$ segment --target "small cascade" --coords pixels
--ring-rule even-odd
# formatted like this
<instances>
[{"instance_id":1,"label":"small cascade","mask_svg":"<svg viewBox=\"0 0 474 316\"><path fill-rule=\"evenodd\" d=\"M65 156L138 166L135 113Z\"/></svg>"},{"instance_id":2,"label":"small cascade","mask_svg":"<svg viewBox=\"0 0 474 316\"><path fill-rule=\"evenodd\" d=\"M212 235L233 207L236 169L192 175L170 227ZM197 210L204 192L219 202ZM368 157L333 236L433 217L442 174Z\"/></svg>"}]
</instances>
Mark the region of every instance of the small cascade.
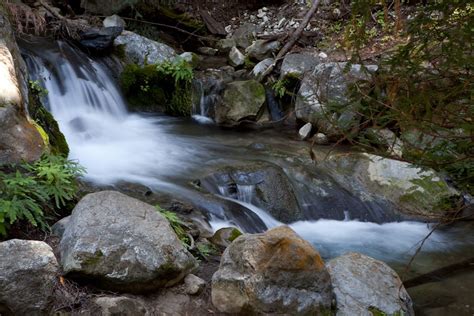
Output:
<instances>
[{"instance_id":1,"label":"small cascade","mask_svg":"<svg viewBox=\"0 0 474 316\"><path fill-rule=\"evenodd\" d=\"M237 187L237 199L245 203L249 203L249 205L252 201L253 196L255 189L255 185L242 185L238 184Z\"/></svg>"},{"instance_id":2,"label":"small cascade","mask_svg":"<svg viewBox=\"0 0 474 316\"><path fill-rule=\"evenodd\" d=\"M208 76L204 76L201 78L195 79L193 84L195 93L200 97L194 98L193 111L193 119L202 124L213 124L214 122L212 118L214 114L215 105L221 100L221 93L224 87L224 83L220 78L216 78L215 76L210 75Z\"/></svg>"}]
</instances>

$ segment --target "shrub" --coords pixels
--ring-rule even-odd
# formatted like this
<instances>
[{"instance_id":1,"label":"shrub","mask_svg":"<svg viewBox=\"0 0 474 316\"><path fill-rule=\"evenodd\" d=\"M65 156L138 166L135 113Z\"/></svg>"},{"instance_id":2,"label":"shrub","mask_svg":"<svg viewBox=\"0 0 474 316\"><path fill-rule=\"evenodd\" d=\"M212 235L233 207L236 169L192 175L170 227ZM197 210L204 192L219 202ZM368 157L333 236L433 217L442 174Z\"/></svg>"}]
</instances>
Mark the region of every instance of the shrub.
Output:
<instances>
[{"instance_id":1,"label":"shrub","mask_svg":"<svg viewBox=\"0 0 474 316\"><path fill-rule=\"evenodd\" d=\"M16 166L11 166L9 172L5 171L0 171L0 235L7 236L8 228L17 221L27 220L32 225L40 228L44 230L48 228L47 221L47 217L57 210L66 205L66 203L74 198L77 190L76 178L83 174L84 169L75 162L68 160L62 156L44 155L40 160L32 164L26 163Z\"/></svg>"}]
</instances>

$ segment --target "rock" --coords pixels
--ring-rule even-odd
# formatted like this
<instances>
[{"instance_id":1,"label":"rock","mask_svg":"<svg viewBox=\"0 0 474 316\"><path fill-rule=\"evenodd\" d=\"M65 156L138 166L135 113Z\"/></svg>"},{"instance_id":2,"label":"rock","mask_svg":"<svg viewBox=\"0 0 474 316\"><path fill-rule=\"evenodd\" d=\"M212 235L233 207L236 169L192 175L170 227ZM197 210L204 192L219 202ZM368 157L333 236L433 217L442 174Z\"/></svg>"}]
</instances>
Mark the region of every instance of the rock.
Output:
<instances>
[{"instance_id":1,"label":"rock","mask_svg":"<svg viewBox=\"0 0 474 316\"><path fill-rule=\"evenodd\" d=\"M359 79L367 79L368 75L360 65L352 65L347 73L344 70L347 64L345 63L325 63L317 65L313 72L306 75L303 79L296 98L295 109L297 118L305 122L309 122L313 124L319 132L326 134L330 140L337 140L341 137L343 132L352 132L358 129L359 123L359 117L357 113L357 109L351 104L347 94L348 94L349 85ZM368 65L367 68L370 72L374 72L378 69L376 65ZM338 113L330 109L336 105L343 110Z\"/></svg>"},{"instance_id":2,"label":"rock","mask_svg":"<svg viewBox=\"0 0 474 316\"><path fill-rule=\"evenodd\" d=\"M124 29L126 25L125 21L117 15L114 14L105 18L103 21L103 26L107 28L110 27L118 27Z\"/></svg>"},{"instance_id":3,"label":"rock","mask_svg":"<svg viewBox=\"0 0 474 316\"><path fill-rule=\"evenodd\" d=\"M289 223L303 219L304 217L300 209L291 183L283 170L278 166L271 163L259 161L253 161L220 168L200 180L202 187L213 193L219 194L253 204L265 210L278 220L285 223Z\"/></svg>"},{"instance_id":4,"label":"rock","mask_svg":"<svg viewBox=\"0 0 474 316\"><path fill-rule=\"evenodd\" d=\"M250 80L246 81L236 81L228 84L224 92L223 101L221 105L216 108L215 119L217 124L228 126L236 126L243 120L251 120L256 121L265 102L265 89L262 84L254 80Z\"/></svg>"},{"instance_id":5,"label":"rock","mask_svg":"<svg viewBox=\"0 0 474 316\"><path fill-rule=\"evenodd\" d=\"M204 55L211 56L215 56L217 54L218 50L214 48L210 47L200 47L197 49L199 53Z\"/></svg>"},{"instance_id":6,"label":"rock","mask_svg":"<svg viewBox=\"0 0 474 316\"><path fill-rule=\"evenodd\" d=\"M189 306L191 302L191 298L188 294L175 293L171 291L166 291L161 294L154 300L154 304L158 309L153 315L189 315Z\"/></svg>"},{"instance_id":7,"label":"rock","mask_svg":"<svg viewBox=\"0 0 474 316\"><path fill-rule=\"evenodd\" d=\"M229 53L233 47L234 47L237 45L235 39L231 38L225 38L227 39L222 39L217 42L216 47L220 53Z\"/></svg>"},{"instance_id":8,"label":"rock","mask_svg":"<svg viewBox=\"0 0 474 316\"><path fill-rule=\"evenodd\" d=\"M52 233L56 236L60 238L61 238L66 228L66 227L69 223L71 217L69 216L67 216L56 222L51 228Z\"/></svg>"},{"instance_id":9,"label":"rock","mask_svg":"<svg viewBox=\"0 0 474 316\"><path fill-rule=\"evenodd\" d=\"M54 290L59 272L58 264L56 259L50 246L43 242L14 239L0 243L0 314L11 315L43 315L47 314L49 306L52 300Z\"/></svg>"},{"instance_id":10,"label":"rock","mask_svg":"<svg viewBox=\"0 0 474 316\"><path fill-rule=\"evenodd\" d=\"M237 67L244 65L245 61L245 57L235 46L230 50L229 55L229 61L232 66Z\"/></svg>"},{"instance_id":11,"label":"rock","mask_svg":"<svg viewBox=\"0 0 474 316\"><path fill-rule=\"evenodd\" d=\"M93 300L94 304L98 306L100 310L99 312L101 316L137 316L141 315L143 316L152 315L147 310L145 303L140 300L135 298L131 298L124 296L120 296L116 297L99 297Z\"/></svg>"},{"instance_id":12,"label":"rock","mask_svg":"<svg viewBox=\"0 0 474 316\"><path fill-rule=\"evenodd\" d=\"M114 41L123 31L123 27L114 26L116 27L106 27L98 29L91 29L84 33L80 34L79 44L83 47L89 50L96 52L101 52L109 49L113 47Z\"/></svg>"},{"instance_id":13,"label":"rock","mask_svg":"<svg viewBox=\"0 0 474 316\"><path fill-rule=\"evenodd\" d=\"M185 52L181 54L178 57L184 60L194 68L195 68L200 65L199 64L201 61L201 57L198 55L192 52Z\"/></svg>"},{"instance_id":14,"label":"rock","mask_svg":"<svg viewBox=\"0 0 474 316\"><path fill-rule=\"evenodd\" d=\"M226 227L218 230L214 233L214 234L209 240L212 244L225 248L231 244L234 240L242 234L237 228L233 227Z\"/></svg>"},{"instance_id":15,"label":"rock","mask_svg":"<svg viewBox=\"0 0 474 316\"><path fill-rule=\"evenodd\" d=\"M305 74L314 70L315 66L319 64L320 62L319 58L308 54L303 54L295 53L286 55L282 63L280 74L280 80L289 77L302 78Z\"/></svg>"},{"instance_id":16,"label":"rock","mask_svg":"<svg viewBox=\"0 0 474 316\"><path fill-rule=\"evenodd\" d=\"M87 0L80 0L81 9L82 8L91 13L105 15L109 15L116 14L128 8L132 7L140 2L139 0L115 0L109 1L103 2L105 1Z\"/></svg>"},{"instance_id":17,"label":"rock","mask_svg":"<svg viewBox=\"0 0 474 316\"><path fill-rule=\"evenodd\" d=\"M197 263L193 256L185 249L165 218L152 206L135 199L114 191L105 191L86 195L75 207L60 242L61 263L64 271L70 277L93 281L100 287L117 291L143 292L175 284L181 280L196 267Z\"/></svg>"},{"instance_id":18,"label":"rock","mask_svg":"<svg viewBox=\"0 0 474 316\"><path fill-rule=\"evenodd\" d=\"M256 34L261 31L261 27L251 23L246 23L242 25L234 32L234 33L232 37L236 43L238 47L245 49L250 46L255 38Z\"/></svg>"},{"instance_id":19,"label":"rock","mask_svg":"<svg viewBox=\"0 0 474 316\"><path fill-rule=\"evenodd\" d=\"M281 44L277 41L273 41L269 42L265 40L256 40L245 51L248 56L253 59L259 60L260 61L273 56L274 53L277 53L280 48Z\"/></svg>"},{"instance_id":20,"label":"rock","mask_svg":"<svg viewBox=\"0 0 474 316\"><path fill-rule=\"evenodd\" d=\"M403 142L397 137L395 133L390 130L386 128L369 128L364 131L364 135L373 145L386 148L387 154L391 155L395 157L401 158L403 153Z\"/></svg>"},{"instance_id":21,"label":"rock","mask_svg":"<svg viewBox=\"0 0 474 316\"><path fill-rule=\"evenodd\" d=\"M313 136L312 140L315 144L320 145L328 145L329 143L329 141L326 135L322 133L317 133Z\"/></svg>"},{"instance_id":22,"label":"rock","mask_svg":"<svg viewBox=\"0 0 474 316\"><path fill-rule=\"evenodd\" d=\"M405 162L365 153L333 154L326 159L325 167L334 170L333 176L349 191L367 201L385 201L392 205L393 209L410 218L429 219L438 218L445 214L446 208L450 206L448 201L457 201L460 197L459 192L452 188L433 170L419 168L412 164Z\"/></svg>"},{"instance_id":23,"label":"rock","mask_svg":"<svg viewBox=\"0 0 474 316\"><path fill-rule=\"evenodd\" d=\"M322 52L321 52L317 55L322 59L327 59L328 57L328 55L326 53Z\"/></svg>"},{"instance_id":24,"label":"rock","mask_svg":"<svg viewBox=\"0 0 474 316\"><path fill-rule=\"evenodd\" d=\"M312 124L310 123L306 123L305 125L300 128L298 133L301 140L305 140L306 139L310 136L312 129Z\"/></svg>"},{"instance_id":25,"label":"rock","mask_svg":"<svg viewBox=\"0 0 474 316\"><path fill-rule=\"evenodd\" d=\"M120 52L119 56L123 54L124 58L127 63L135 63L140 65L144 65L146 60L148 64L156 64L173 59L176 55L175 51L170 47L162 43L157 42L129 31L125 31L115 39L114 44L115 49Z\"/></svg>"},{"instance_id":26,"label":"rock","mask_svg":"<svg viewBox=\"0 0 474 316\"><path fill-rule=\"evenodd\" d=\"M26 114L25 101L28 99L27 70L14 37L14 33L10 25L7 17L9 16L0 4L0 118L0 165L11 163L19 163L23 161L33 161L39 159L45 146L45 141L43 140L39 131L42 131L38 125L28 119Z\"/></svg>"},{"instance_id":27,"label":"rock","mask_svg":"<svg viewBox=\"0 0 474 316\"><path fill-rule=\"evenodd\" d=\"M414 314L411 298L406 291L398 275L389 266L382 262L358 253L349 253L331 260L326 265L331 277L333 287L337 303L337 316L354 315L405 315L409 316Z\"/></svg>"},{"instance_id":28,"label":"rock","mask_svg":"<svg viewBox=\"0 0 474 316\"><path fill-rule=\"evenodd\" d=\"M206 285L206 281L192 274L190 274L185 277L184 281L185 285L185 292L190 295L196 295L201 293L204 289Z\"/></svg>"},{"instance_id":29,"label":"rock","mask_svg":"<svg viewBox=\"0 0 474 316\"><path fill-rule=\"evenodd\" d=\"M261 61L254 67L252 71L252 75L257 78L261 78L259 77L274 63L274 59L272 58L268 58Z\"/></svg>"},{"instance_id":30,"label":"rock","mask_svg":"<svg viewBox=\"0 0 474 316\"><path fill-rule=\"evenodd\" d=\"M221 312L227 313L260 314L289 314L320 315L330 310L332 298L330 277L318 252L306 241L302 239L292 230L288 227L282 226L261 234L240 236L224 251L218 271L212 276L212 303Z\"/></svg>"}]
</instances>

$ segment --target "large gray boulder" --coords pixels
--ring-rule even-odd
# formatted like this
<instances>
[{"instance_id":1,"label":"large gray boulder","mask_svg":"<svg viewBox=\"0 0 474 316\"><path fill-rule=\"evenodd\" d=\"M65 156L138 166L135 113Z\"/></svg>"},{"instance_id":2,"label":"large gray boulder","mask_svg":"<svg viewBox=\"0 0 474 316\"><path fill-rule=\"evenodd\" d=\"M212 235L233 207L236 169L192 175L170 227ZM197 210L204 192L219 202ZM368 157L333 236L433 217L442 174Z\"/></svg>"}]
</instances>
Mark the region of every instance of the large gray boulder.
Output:
<instances>
[{"instance_id":1,"label":"large gray boulder","mask_svg":"<svg viewBox=\"0 0 474 316\"><path fill-rule=\"evenodd\" d=\"M347 316L358 315L362 316L385 315L404 315L409 316L414 314L412 302L399 277L389 266L382 262L358 253L349 253L331 260L326 265L331 277L333 288L337 303L337 316Z\"/></svg>"},{"instance_id":2,"label":"large gray boulder","mask_svg":"<svg viewBox=\"0 0 474 316\"><path fill-rule=\"evenodd\" d=\"M449 208L449 201L457 201L461 194L449 186L445 180L432 169L422 169L410 163L365 153L354 153L343 153L330 155L320 166L331 171L333 176L343 187L354 195L359 197L367 202L371 201L382 200L389 202L393 209L410 218L429 219L440 219Z\"/></svg>"},{"instance_id":3,"label":"large gray boulder","mask_svg":"<svg viewBox=\"0 0 474 316\"><path fill-rule=\"evenodd\" d=\"M300 210L292 185L285 173L279 166L271 163L260 161L252 161L254 162L243 163L226 166L217 169L205 177L201 179L201 185L210 192L218 194L223 194L228 197L234 198L244 202L253 204L265 210L274 217L280 221L287 223L294 222L305 218Z\"/></svg>"},{"instance_id":4,"label":"large gray boulder","mask_svg":"<svg viewBox=\"0 0 474 316\"><path fill-rule=\"evenodd\" d=\"M124 31L121 35L114 39L114 44L115 48L119 53L120 56L122 53L126 63L135 63L140 65L144 65L145 61L149 64L156 64L171 60L176 57L176 53L172 48L165 44L154 41L130 31Z\"/></svg>"},{"instance_id":5,"label":"large gray boulder","mask_svg":"<svg viewBox=\"0 0 474 316\"><path fill-rule=\"evenodd\" d=\"M312 73L308 73L303 79L296 98L295 109L297 118L305 122L310 122L317 128L319 132L326 134L329 138L334 140L339 138L345 133L358 131L359 119L356 106L350 103L350 99L348 94L350 85L358 80L368 79L369 73L377 71L377 66L371 65L364 67L355 64L350 66L346 63L336 63L332 62L317 65Z\"/></svg>"},{"instance_id":6,"label":"large gray boulder","mask_svg":"<svg viewBox=\"0 0 474 316\"><path fill-rule=\"evenodd\" d=\"M114 191L104 191L86 195L75 207L65 229L60 242L61 263L64 271L69 276L94 281L99 287L120 291L143 292L175 284L180 281L196 267L197 263L193 256L185 249L165 218L152 206L135 199Z\"/></svg>"},{"instance_id":7,"label":"large gray boulder","mask_svg":"<svg viewBox=\"0 0 474 316\"><path fill-rule=\"evenodd\" d=\"M330 276L318 252L306 241L302 239L292 230L288 227L282 226L261 234L239 236L225 251L218 270L212 277L212 302L219 311L227 313L254 314L262 314L321 315L330 310L332 297Z\"/></svg>"},{"instance_id":8,"label":"large gray boulder","mask_svg":"<svg viewBox=\"0 0 474 316\"><path fill-rule=\"evenodd\" d=\"M254 80L249 80L247 81L236 81L228 84L224 92L223 101L215 110L215 120L217 124L231 127L239 125L243 120L248 121L256 121L260 115L266 99L265 93L265 89L262 84Z\"/></svg>"},{"instance_id":9,"label":"large gray boulder","mask_svg":"<svg viewBox=\"0 0 474 316\"><path fill-rule=\"evenodd\" d=\"M36 241L19 240L15 239L0 243L0 315L46 315L53 296L54 287L55 287L59 272L59 267L56 259L50 246L43 242Z\"/></svg>"},{"instance_id":10,"label":"large gray boulder","mask_svg":"<svg viewBox=\"0 0 474 316\"><path fill-rule=\"evenodd\" d=\"M33 161L39 158L43 151L45 144L34 122L29 119L26 113L25 102L28 98L28 94L26 66L22 58L14 37L14 33L8 21L8 14L3 11L4 7L0 5L0 127L0 164L13 163L17 163L23 161Z\"/></svg>"},{"instance_id":11,"label":"large gray boulder","mask_svg":"<svg viewBox=\"0 0 474 316\"><path fill-rule=\"evenodd\" d=\"M316 66L320 63L319 57L308 54L295 53L286 55L282 63L280 73L280 80L289 77L302 78L305 74L313 71Z\"/></svg>"}]
</instances>

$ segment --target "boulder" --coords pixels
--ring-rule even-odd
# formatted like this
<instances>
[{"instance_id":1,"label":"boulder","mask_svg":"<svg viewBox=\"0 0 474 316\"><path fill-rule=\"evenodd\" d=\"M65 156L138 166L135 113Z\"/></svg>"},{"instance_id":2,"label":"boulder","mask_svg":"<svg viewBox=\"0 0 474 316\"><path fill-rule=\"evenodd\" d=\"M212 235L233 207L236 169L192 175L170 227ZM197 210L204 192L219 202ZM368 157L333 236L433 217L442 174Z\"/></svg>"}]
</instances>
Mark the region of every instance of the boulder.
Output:
<instances>
[{"instance_id":1,"label":"boulder","mask_svg":"<svg viewBox=\"0 0 474 316\"><path fill-rule=\"evenodd\" d=\"M316 133L312 138L312 140L315 144L320 145L328 145L329 143L329 141L326 135L322 133Z\"/></svg>"},{"instance_id":2,"label":"boulder","mask_svg":"<svg viewBox=\"0 0 474 316\"><path fill-rule=\"evenodd\" d=\"M230 51L229 54L229 62L232 66L237 67L244 65L245 61L245 56L241 53L239 49L234 46Z\"/></svg>"},{"instance_id":3,"label":"boulder","mask_svg":"<svg viewBox=\"0 0 474 316\"><path fill-rule=\"evenodd\" d=\"M320 62L319 58L315 56L308 54L293 53L286 55L282 63L280 73L280 79L285 79L283 78L290 77L303 78L304 75L309 72L312 72L314 69Z\"/></svg>"},{"instance_id":4,"label":"boulder","mask_svg":"<svg viewBox=\"0 0 474 316\"><path fill-rule=\"evenodd\" d=\"M122 31L125 28L126 24L124 20L117 15L114 14L105 18L103 21L103 26L107 28L108 27L118 27L122 28Z\"/></svg>"},{"instance_id":5,"label":"boulder","mask_svg":"<svg viewBox=\"0 0 474 316\"><path fill-rule=\"evenodd\" d=\"M237 45L235 40L232 38L224 38L226 39L222 39L217 42L216 47L220 53L229 53L231 49Z\"/></svg>"},{"instance_id":6,"label":"boulder","mask_svg":"<svg viewBox=\"0 0 474 316\"><path fill-rule=\"evenodd\" d=\"M265 89L262 84L254 80L250 80L246 81L236 81L228 84L224 92L222 104L216 108L215 118L217 124L228 126L236 126L243 120L256 121L265 103Z\"/></svg>"},{"instance_id":7,"label":"boulder","mask_svg":"<svg viewBox=\"0 0 474 316\"><path fill-rule=\"evenodd\" d=\"M54 290L59 272L59 267L56 259L50 246L43 242L14 239L0 243L0 314L4 315L45 315L52 300Z\"/></svg>"},{"instance_id":8,"label":"boulder","mask_svg":"<svg viewBox=\"0 0 474 316\"><path fill-rule=\"evenodd\" d=\"M18 163L22 161L33 161L39 158L43 152L45 145L45 141L43 140L39 131L40 127L28 118L25 106L25 102L28 98L28 91L26 66L22 58L7 17L7 13L3 11L3 6L0 6L0 127L0 164L14 163Z\"/></svg>"},{"instance_id":9,"label":"boulder","mask_svg":"<svg viewBox=\"0 0 474 316\"><path fill-rule=\"evenodd\" d=\"M113 27L94 28L90 29L86 32L80 34L79 44L83 47L94 52L100 52L105 51L109 49L113 46L115 39L123 32L123 27L117 26L111 26Z\"/></svg>"},{"instance_id":10,"label":"boulder","mask_svg":"<svg viewBox=\"0 0 474 316\"><path fill-rule=\"evenodd\" d=\"M340 316L361 315L367 316L378 315L414 315L412 302L399 277L389 266L382 262L358 253L349 253L331 260L326 265L330 275L337 304L337 311L336 315Z\"/></svg>"},{"instance_id":11,"label":"boulder","mask_svg":"<svg viewBox=\"0 0 474 316\"><path fill-rule=\"evenodd\" d=\"M298 132L299 138L302 140L304 140L308 138L311 134L312 129L312 125L311 123L307 123L301 127Z\"/></svg>"},{"instance_id":12,"label":"boulder","mask_svg":"<svg viewBox=\"0 0 474 316\"><path fill-rule=\"evenodd\" d=\"M154 41L130 31L125 31L114 40L114 46L120 56L121 54L127 63L135 63L143 66L145 62L149 64L155 64L170 60L176 57L175 51L170 47L165 44Z\"/></svg>"},{"instance_id":13,"label":"boulder","mask_svg":"<svg viewBox=\"0 0 474 316\"><path fill-rule=\"evenodd\" d=\"M140 300L136 298L132 298L124 296L116 296L112 297L99 297L93 300L94 304L98 307L99 311L99 315L104 316L143 316L152 315L147 309L145 303Z\"/></svg>"},{"instance_id":14,"label":"boulder","mask_svg":"<svg viewBox=\"0 0 474 316\"><path fill-rule=\"evenodd\" d=\"M69 277L92 281L100 287L117 291L144 292L166 286L170 286L180 281L196 267L197 263L193 256L185 249L168 222L154 207L135 199L114 191L104 191L86 195L75 207L61 239L59 247L61 255L61 263L64 271Z\"/></svg>"},{"instance_id":15,"label":"boulder","mask_svg":"<svg viewBox=\"0 0 474 316\"><path fill-rule=\"evenodd\" d=\"M206 281L192 274L190 274L186 276L184 280L185 292L190 295L196 295L201 293L204 289L206 285Z\"/></svg>"},{"instance_id":16,"label":"boulder","mask_svg":"<svg viewBox=\"0 0 474 316\"><path fill-rule=\"evenodd\" d=\"M308 73L303 79L297 95L295 106L295 110L297 118L305 122L310 122L317 128L318 132L324 133L332 140L336 140L343 136L344 133L354 132L358 129L359 119L355 105L351 104L348 95L350 84L358 80L367 79L370 72L375 72L378 66L372 65L366 66L366 69L360 65L353 65L346 69L347 63L336 63L332 62L317 65L312 73Z\"/></svg>"},{"instance_id":17,"label":"boulder","mask_svg":"<svg viewBox=\"0 0 474 316\"><path fill-rule=\"evenodd\" d=\"M211 243L217 246L225 248L231 244L234 240L242 234L237 228L233 227L225 227L216 231L212 237L208 239Z\"/></svg>"},{"instance_id":18,"label":"boulder","mask_svg":"<svg viewBox=\"0 0 474 316\"><path fill-rule=\"evenodd\" d=\"M212 302L219 311L225 313L260 314L321 315L330 311L332 297L330 276L318 252L306 241L302 239L292 230L288 227L282 226L261 234L240 236L224 251L219 268L212 278Z\"/></svg>"},{"instance_id":19,"label":"boulder","mask_svg":"<svg viewBox=\"0 0 474 316\"><path fill-rule=\"evenodd\" d=\"M278 166L271 163L259 161L237 164L230 166L225 166L216 170L200 180L203 187L212 193L221 194L244 202L253 204L263 209L280 221L285 223L289 223L303 219L304 216L300 209L291 183L283 170Z\"/></svg>"},{"instance_id":20,"label":"boulder","mask_svg":"<svg viewBox=\"0 0 474 316\"><path fill-rule=\"evenodd\" d=\"M334 171L333 175L338 182L355 196L362 198L366 201L383 200L389 202L393 209L410 218L429 219L439 219L450 206L445 203L458 200L460 196L459 192L452 188L432 169L422 169L410 163L386 158L366 153L346 153L330 155L323 166Z\"/></svg>"},{"instance_id":21,"label":"boulder","mask_svg":"<svg viewBox=\"0 0 474 316\"><path fill-rule=\"evenodd\" d=\"M71 218L70 216L67 216L56 222L51 228L52 233L56 236L60 238L61 238Z\"/></svg>"},{"instance_id":22,"label":"boulder","mask_svg":"<svg viewBox=\"0 0 474 316\"><path fill-rule=\"evenodd\" d=\"M267 58L261 61L256 65L255 66L252 71L252 75L256 78L260 78L269 67L273 64L275 60L272 58Z\"/></svg>"},{"instance_id":23,"label":"boulder","mask_svg":"<svg viewBox=\"0 0 474 316\"><path fill-rule=\"evenodd\" d=\"M238 47L245 49L250 46L255 38L257 33L261 31L261 27L251 23L245 23L239 27L234 33L232 37L233 41L234 40Z\"/></svg>"},{"instance_id":24,"label":"boulder","mask_svg":"<svg viewBox=\"0 0 474 316\"><path fill-rule=\"evenodd\" d=\"M260 61L270 57L274 57L272 56L277 53L280 48L281 44L277 41L273 41L269 42L266 40L257 40L252 43L252 45L248 47L245 51L248 56L249 57Z\"/></svg>"}]
</instances>

